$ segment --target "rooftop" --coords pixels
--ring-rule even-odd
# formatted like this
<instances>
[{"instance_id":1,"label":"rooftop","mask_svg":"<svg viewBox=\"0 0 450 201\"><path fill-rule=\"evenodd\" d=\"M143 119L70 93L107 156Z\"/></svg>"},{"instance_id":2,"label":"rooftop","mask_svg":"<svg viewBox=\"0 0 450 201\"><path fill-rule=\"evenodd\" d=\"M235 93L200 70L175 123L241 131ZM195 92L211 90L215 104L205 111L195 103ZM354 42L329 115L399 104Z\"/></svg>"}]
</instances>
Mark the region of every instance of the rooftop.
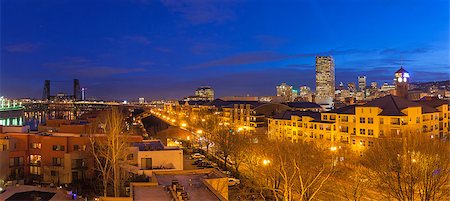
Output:
<instances>
[{"instance_id":1,"label":"rooftop","mask_svg":"<svg viewBox=\"0 0 450 201\"><path fill-rule=\"evenodd\" d=\"M422 109L422 113L428 113L437 112L437 110L427 105L416 102L410 101L406 99L399 97L391 95L389 95L371 101L361 106L364 107L377 107L382 109L382 112L378 115L389 116L404 116L406 115L400 111L402 110L411 107L421 107Z\"/></svg>"}]
</instances>

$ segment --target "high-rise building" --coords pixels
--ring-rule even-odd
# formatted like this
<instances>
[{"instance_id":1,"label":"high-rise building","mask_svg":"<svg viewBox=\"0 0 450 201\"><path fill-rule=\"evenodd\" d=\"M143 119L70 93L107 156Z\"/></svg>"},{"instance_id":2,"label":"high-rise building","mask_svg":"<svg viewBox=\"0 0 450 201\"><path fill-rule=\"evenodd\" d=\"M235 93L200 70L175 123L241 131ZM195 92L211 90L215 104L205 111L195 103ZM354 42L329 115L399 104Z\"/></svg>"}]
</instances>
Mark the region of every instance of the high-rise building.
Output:
<instances>
[{"instance_id":1,"label":"high-rise building","mask_svg":"<svg viewBox=\"0 0 450 201\"><path fill-rule=\"evenodd\" d=\"M313 91L312 93L311 88L305 85L299 88L299 96L301 101L313 102Z\"/></svg>"},{"instance_id":2,"label":"high-rise building","mask_svg":"<svg viewBox=\"0 0 450 201\"><path fill-rule=\"evenodd\" d=\"M204 98L211 101L214 100L214 90L209 86L203 86L199 87L195 92L195 95L201 98Z\"/></svg>"},{"instance_id":3,"label":"high-rise building","mask_svg":"<svg viewBox=\"0 0 450 201\"><path fill-rule=\"evenodd\" d=\"M330 56L316 56L316 95L315 99L316 103L320 104L325 109L331 109L333 106L333 102L335 91L335 72L334 59Z\"/></svg>"},{"instance_id":4,"label":"high-rise building","mask_svg":"<svg viewBox=\"0 0 450 201\"><path fill-rule=\"evenodd\" d=\"M355 92L356 90L356 84L353 82L349 82L347 88L350 92Z\"/></svg>"},{"instance_id":5,"label":"high-rise building","mask_svg":"<svg viewBox=\"0 0 450 201\"><path fill-rule=\"evenodd\" d=\"M276 86L277 94L277 96L283 97L283 98L285 102L289 102L293 101L293 87L290 85L285 84L287 83L281 83L280 85Z\"/></svg>"},{"instance_id":6,"label":"high-rise building","mask_svg":"<svg viewBox=\"0 0 450 201\"><path fill-rule=\"evenodd\" d=\"M144 104L145 102L145 98L139 98L139 104Z\"/></svg>"},{"instance_id":7,"label":"high-rise building","mask_svg":"<svg viewBox=\"0 0 450 201\"><path fill-rule=\"evenodd\" d=\"M371 82L371 87L372 89L376 89L377 87L377 82Z\"/></svg>"},{"instance_id":8,"label":"high-rise building","mask_svg":"<svg viewBox=\"0 0 450 201\"><path fill-rule=\"evenodd\" d=\"M358 76L358 90L361 91L365 91L367 84L366 80L366 76Z\"/></svg>"},{"instance_id":9,"label":"high-rise building","mask_svg":"<svg viewBox=\"0 0 450 201\"><path fill-rule=\"evenodd\" d=\"M396 71L394 76L395 76L394 82L396 87L395 90L396 97L397 96L402 97L406 99L408 98L408 94L409 80L410 77L409 74L402 66L400 69Z\"/></svg>"}]
</instances>

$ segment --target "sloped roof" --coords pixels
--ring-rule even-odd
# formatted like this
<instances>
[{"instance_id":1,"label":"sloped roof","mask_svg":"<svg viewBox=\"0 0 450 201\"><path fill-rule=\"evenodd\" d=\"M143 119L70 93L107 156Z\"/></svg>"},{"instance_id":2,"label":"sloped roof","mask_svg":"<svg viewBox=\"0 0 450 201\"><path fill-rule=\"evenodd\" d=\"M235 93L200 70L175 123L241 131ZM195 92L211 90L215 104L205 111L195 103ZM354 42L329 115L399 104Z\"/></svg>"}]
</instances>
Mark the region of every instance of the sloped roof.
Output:
<instances>
[{"instance_id":1,"label":"sloped roof","mask_svg":"<svg viewBox=\"0 0 450 201\"><path fill-rule=\"evenodd\" d=\"M290 120L291 118L291 116L297 116L301 117L304 116L308 116L314 119L319 120L320 120L320 116L321 116L319 112L305 111L296 111L288 110L277 114L272 117L275 119L281 119Z\"/></svg>"},{"instance_id":2,"label":"sloped roof","mask_svg":"<svg viewBox=\"0 0 450 201\"><path fill-rule=\"evenodd\" d=\"M286 103L289 107L294 108L321 108L321 106L316 103L310 102L290 102Z\"/></svg>"},{"instance_id":3,"label":"sloped roof","mask_svg":"<svg viewBox=\"0 0 450 201\"><path fill-rule=\"evenodd\" d=\"M396 73L408 73L408 71L406 71L402 66L400 69L395 72Z\"/></svg>"},{"instance_id":4,"label":"sloped roof","mask_svg":"<svg viewBox=\"0 0 450 201\"><path fill-rule=\"evenodd\" d=\"M449 105L450 102L447 100L443 100L436 97L425 97L416 102L420 104L427 105L434 108L444 105Z\"/></svg>"},{"instance_id":5,"label":"sloped roof","mask_svg":"<svg viewBox=\"0 0 450 201\"><path fill-rule=\"evenodd\" d=\"M345 114L355 114L355 105L348 105L350 106L345 106L340 108L334 109L326 113L330 113Z\"/></svg>"},{"instance_id":6,"label":"sloped roof","mask_svg":"<svg viewBox=\"0 0 450 201\"><path fill-rule=\"evenodd\" d=\"M421 104L399 97L391 95L389 95L371 101L361 106L362 107L377 107L383 110L382 111L379 115L388 116L404 116L406 115L400 111L409 107L421 107L422 109L422 113L428 113L437 112L437 110L427 105Z\"/></svg>"}]
</instances>

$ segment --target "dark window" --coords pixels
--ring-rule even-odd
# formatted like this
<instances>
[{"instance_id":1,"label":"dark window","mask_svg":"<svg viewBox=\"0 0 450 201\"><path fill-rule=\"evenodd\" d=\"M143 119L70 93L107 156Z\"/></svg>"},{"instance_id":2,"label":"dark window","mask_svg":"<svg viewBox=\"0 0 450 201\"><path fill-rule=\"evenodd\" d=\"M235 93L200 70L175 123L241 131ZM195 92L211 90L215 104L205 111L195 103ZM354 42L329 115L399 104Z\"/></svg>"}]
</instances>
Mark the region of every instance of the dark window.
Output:
<instances>
[{"instance_id":1,"label":"dark window","mask_svg":"<svg viewBox=\"0 0 450 201\"><path fill-rule=\"evenodd\" d=\"M151 170L152 168L152 158L141 158L141 169L146 170Z\"/></svg>"},{"instance_id":2,"label":"dark window","mask_svg":"<svg viewBox=\"0 0 450 201\"><path fill-rule=\"evenodd\" d=\"M374 132L372 129L368 129L368 134L369 136L373 136Z\"/></svg>"},{"instance_id":3,"label":"dark window","mask_svg":"<svg viewBox=\"0 0 450 201\"><path fill-rule=\"evenodd\" d=\"M51 171L51 176L57 176L57 171Z\"/></svg>"},{"instance_id":4,"label":"dark window","mask_svg":"<svg viewBox=\"0 0 450 201\"><path fill-rule=\"evenodd\" d=\"M365 135L366 134L365 131L367 130L363 129L360 129L360 133L361 135Z\"/></svg>"},{"instance_id":5,"label":"dark window","mask_svg":"<svg viewBox=\"0 0 450 201\"><path fill-rule=\"evenodd\" d=\"M53 151L64 151L65 149L66 148L62 145L53 145Z\"/></svg>"},{"instance_id":6,"label":"dark window","mask_svg":"<svg viewBox=\"0 0 450 201\"><path fill-rule=\"evenodd\" d=\"M365 123L365 118L363 117L360 118L360 123Z\"/></svg>"},{"instance_id":7,"label":"dark window","mask_svg":"<svg viewBox=\"0 0 450 201\"><path fill-rule=\"evenodd\" d=\"M79 151L80 150L80 146L78 145L73 145L73 150L75 151Z\"/></svg>"},{"instance_id":8,"label":"dark window","mask_svg":"<svg viewBox=\"0 0 450 201\"><path fill-rule=\"evenodd\" d=\"M53 167L54 166L63 166L64 162L64 159L62 158L57 158L53 157L52 160Z\"/></svg>"},{"instance_id":9,"label":"dark window","mask_svg":"<svg viewBox=\"0 0 450 201\"><path fill-rule=\"evenodd\" d=\"M133 160L134 156L133 158L133 154L128 154L127 156L127 160Z\"/></svg>"},{"instance_id":10,"label":"dark window","mask_svg":"<svg viewBox=\"0 0 450 201\"><path fill-rule=\"evenodd\" d=\"M368 118L368 124L373 124L373 118Z\"/></svg>"}]
</instances>

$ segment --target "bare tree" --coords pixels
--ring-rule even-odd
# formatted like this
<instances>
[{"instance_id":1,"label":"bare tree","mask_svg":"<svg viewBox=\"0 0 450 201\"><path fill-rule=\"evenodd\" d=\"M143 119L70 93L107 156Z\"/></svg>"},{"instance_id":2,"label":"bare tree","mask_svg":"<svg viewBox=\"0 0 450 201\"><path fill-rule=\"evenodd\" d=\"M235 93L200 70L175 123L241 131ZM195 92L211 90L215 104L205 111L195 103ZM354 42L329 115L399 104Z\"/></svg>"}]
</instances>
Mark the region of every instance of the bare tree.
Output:
<instances>
[{"instance_id":1,"label":"bare tree","mask_svg":"<svg viewBox=\"0 0 450 201\"><path fill-rule=\"evenodd\" d=\"M92 151L97 164L97 168L102 173L104 189L104 195L107 195L107 183L110 179L112 182L114 196L116 197L120 196L122 183L123 183L123 173L122 169L126 162L126 157L128 153L129 142L125 124L123 115L117 108L113 108L109 111L100 119L100 124L103 131L104 135L100 136L92 136L91 138Z\"/></svg>"},{"instance_id":2,"label":"bare tree","mask_svg":"<svg viewBox=\"0 0 450 201\"><path fill-rule=\"evenodd\" d=\"M313 200L321 190L334 171L331 159L324 150L319 149L314 143L301 142L297 143L293 143L289 141L279 140L272 140L258 147L264 149L254 153L261 156L255 156L248 162L255 167L250 167L252 179L265 189L271 191L275 200L282 200L286 201L297 200ZM257 161L259 157L259 162Z\"/></svg>"},{"instance_id":3,"label":"bare tree","mask_svg":"<svg viewBox=\"0 0 450 201\"><path fill-rule=\"evenodd\" d=\"M403 138L402 140L393 138L387 139L380 139L373 148L368 150L363 159L363 165L369 168L368 176L369 174L372 180L379 191L385 192L387 197L392 197L398 200L415 200L419 198L424 201L433 200L438 200L446 198L450 189L448 185L449 179L450 161L448 154L450 150L448 142L430 139L419 133L411 137Z\"/></svg>"}]
</instances>

